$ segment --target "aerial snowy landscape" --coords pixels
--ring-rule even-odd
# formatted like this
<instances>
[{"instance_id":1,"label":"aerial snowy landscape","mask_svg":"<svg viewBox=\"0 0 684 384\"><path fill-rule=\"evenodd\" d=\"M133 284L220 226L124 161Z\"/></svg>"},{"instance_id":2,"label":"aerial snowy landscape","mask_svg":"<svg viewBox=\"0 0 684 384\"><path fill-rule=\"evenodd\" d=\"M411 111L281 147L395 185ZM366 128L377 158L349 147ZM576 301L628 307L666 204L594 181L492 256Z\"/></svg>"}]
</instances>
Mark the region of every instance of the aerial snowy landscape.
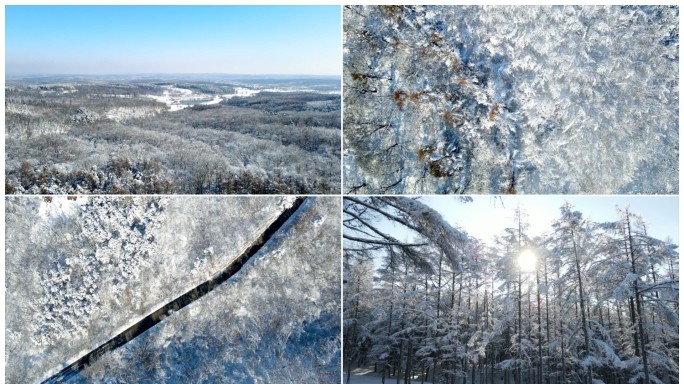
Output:
<instances>
[{"instance_id":1,"label":"aerial snowy landscape","mask_svg":"<svg viewBox=\"0 0 684 384\"><path fill-rule=\"evenodd\" d=\"M480 193L504 194L674 194L678 192L678 118L679 18L677 6L485 6L389 6L345 6L343 11L344 45L344 192L364 194Z\"/></svg>"},{"instance_id":2,"label":"aerial snowy landscape","mask_svg":"<svg viewBox=\"0 0 684 384\"><path fill-rule=\"evenodd\" d=\"M406 197L346 197L343 202L344 244L344 369L346 384L387 383L579 383L608 384L679 383L678 267L679 263L678 197L539 197L432 197L413 199Z\"/></svg>"},{"instance_id":3,"label":"aerial snowy landscape","mask_svg":"<svg viewBox=\"0 0 684 384\"><path fill-rule=\"evenodd\" d=\"M57 78L10 80L6 88L5 142L6 146L6 194L208 194L338 193L340 181L340 111L339 78L326 78L198 80L190 81L177 78L152 80L62 79Z\"/></svg>"},{"instance_id":4,"label":"aerial snowy landscape","mask_svg":"<svg viewBox=\"0 0 684 384\"><path fill-rule=\"evenodd\" d=\"M69 382L144 382L165 383L216 382L281 382L334 382L340 378L340 199L336 197L7 197L6 202L6 297L6 375L6 383Z\"/></svg>"},{"instance_id":5,"label":"aerial snowy landscape","mask_svg":"<svg viewBox=\"0 0 684 384\"><path fill-rule=\"evenodd\" d=\"M341 185L341 7L335 6L53 6L7 5L6 12L5 77L5 194L340 194Z\"/></svg>"}]
</instances>

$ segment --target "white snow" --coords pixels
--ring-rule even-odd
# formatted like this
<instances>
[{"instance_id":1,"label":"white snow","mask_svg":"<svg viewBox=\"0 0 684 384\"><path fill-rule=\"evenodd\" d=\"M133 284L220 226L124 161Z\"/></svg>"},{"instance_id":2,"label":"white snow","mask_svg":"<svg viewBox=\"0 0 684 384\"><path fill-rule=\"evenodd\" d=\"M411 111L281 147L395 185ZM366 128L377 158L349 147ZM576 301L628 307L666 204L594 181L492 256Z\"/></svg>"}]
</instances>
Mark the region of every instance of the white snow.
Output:
<instances>
[{"instance_id":1,"label":"white snow","mask_svg":"<svg viewBox=\"0 0 684 384\"><path fill-rule=\"evenodd\" d=\"M381 374L373 372L373 368L357 368L353 369L351 373L350 384L380 384L382 381ZM385 381L387 383L396 383L396 377L390 377L386 376ZM346 383L347 376L345 371L343 374L343 379L342 383ZM417 383L421 382L419 378L412 378L412 382ZM431 384L431 381L424 381L423 384ZM400 379L400 383L405 383L404 379Z\"/></svg>"},{"instance_id":2,"label":"white snow","mask_svg":"<svg viewBox=\"0 0 684 384\"><path fill-rule=\"evenodd\" d=\"M52 202L42 201L39 207L39 216L44 221L56 219L61 216L70 217L77 215L82 205L86 204L87 199L83 197L75 197L76 200L68 200L64 195L59 197L52 197Z\"/></svg>"},{"instance_id":3,"label":"white snow","mask_svg":"<svg viewBox=\"0 0 684 384\"><path fill-rule=\"evenodd\" d=\"M173 86L166 86L162 95L145 95L148 97L162 103L166 104L170 111L177 111L185 108L194 106L194 104L183 103L188 100L207 98L211 96L195 93L192 90L180 88ZM201 105L214 105L220 103L221 101L235 97L249 97L259 93L263 90L237 87L234 94L214 95L211 100L198 103Z\"/></svg>"},{"instance_id":4,"label":"white snow","mask_svg":"<svg viewBox=\"0 0 684 384\"><path fill-rule=\"evenodd\" d=\"M220 97L214 97L213 99L207 102L202 103L200 104L207 105L211 105L220 103L223 99Z\"/></svg>"},{"instance_id":5,"label":"white snow","mask_svg":"<svg viewBox=\"0 0 684 384\"><path fill-rule=\"evenodd\" d=\"M13 113L26 115L31 116L38 116L42 113L36 111L36 107L23 104L7 103L5 109L5 113Z\"/></svg>"},{"instance_id":6,"label":"white snow","mask_svg":"<svg viewBox=\"0 0 684 384\"><path fill-rule=\"evenodd\" d=\"M188 107L191 105L185 105L181 104L181 101L192 98L193 94L191 90L180 88L170 85L171 86L166 86L161 96L155 95L146 95L146 96L155 100L162 103L166 104L170 111L177 111Z\"/></svg>"},{"instance_id":7,"label":"white snow","mask_svg":"<svg viewBox=\"0 0 684 384\"><path fill-rule=\"evenodd\" d=\"M387 19L380 8L362 8L345 11L345 72L373 75L364 81L348 79L354 86L345 88L345 133L348 137L346 159L353 162L344 177L347 189L364 185L357 193L385 193L384 188L400 194L453 193L459 177L469 180L466 192L475 193L587 193L677 193L678 122L676 117L678 98L677 9L664 7L626 9L622 7L470 7L434 6L418 7L395 20ZM453 156L454 162L438 164L454 173L443 175L428 174L429 161L406 161L425 148L444 156ZM434 144L456 130L464 162ZM419 91L430 96L410 103L384 96L398 91L407 94ZM376 130L366 137L367 121L385 121L395 129ZM465 121L442 118L445 113L466 110ZM437 36L442 43L435 48L427 36ZM457 100L450 95L452 85L459 84ZM404 43L399 48L386 43L394 38ZM447 70L450 63L464 68ZM430 52L421 57L420 50L428 48ZM373 92L355 88L368 86ZM399 25L412 25L399 31ZM378 39L371 45L368 39Z\"/></svg>"}]
</instances>

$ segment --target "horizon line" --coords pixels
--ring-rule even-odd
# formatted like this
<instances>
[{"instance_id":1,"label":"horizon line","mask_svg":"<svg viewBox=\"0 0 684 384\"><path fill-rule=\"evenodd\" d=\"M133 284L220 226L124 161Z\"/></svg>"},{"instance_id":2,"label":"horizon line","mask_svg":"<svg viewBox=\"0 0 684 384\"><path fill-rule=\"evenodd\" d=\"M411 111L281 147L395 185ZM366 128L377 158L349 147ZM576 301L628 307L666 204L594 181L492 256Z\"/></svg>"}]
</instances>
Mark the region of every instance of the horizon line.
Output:
<instances>
[{"instance_id":1,"label":"horizon line","mask_svg":"<svg viewBox=\"0 0 684 384\"><path fill-rule=\"evenodd\" d=\"M163 76L188 75L238 76L253 77L269 77L267 76L277 77L341 77L341 74L313 74L309 73L295 74L269 73L264 74L252 73L209 72L123 72L119 73L109 73L95 74L73 73L5 73L5 77L32 77L63 76L95 77L114 76Z\"/></svg>"}]
</instances>

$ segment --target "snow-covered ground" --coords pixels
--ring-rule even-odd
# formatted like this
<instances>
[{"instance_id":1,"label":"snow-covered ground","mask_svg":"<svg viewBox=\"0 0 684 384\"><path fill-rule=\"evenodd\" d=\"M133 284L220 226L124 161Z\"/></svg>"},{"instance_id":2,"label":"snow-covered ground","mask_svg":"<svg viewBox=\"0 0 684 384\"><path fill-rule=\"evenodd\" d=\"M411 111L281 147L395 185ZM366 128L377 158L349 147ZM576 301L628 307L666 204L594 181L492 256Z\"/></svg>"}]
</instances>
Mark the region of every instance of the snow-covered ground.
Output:
<instances>
[{"instance_id":1,"label":"snow-covered ground","mask_svg":"<svg viewBox=\"0 0 684 384\"><path fill-rule=\"evenodd\" d=\"M262 90L245 88L239 87L235 89L235 93L211 96L211 95L200 94L188 89L179 88L172 85L166 86L162 95L148 95L146 96L160 102L166 104L170 111L177 111L185 108L195 106L192 102L209 98L211 99L207 101L201 101L196 104L203 105L211 105L220 103L221 101L235 97L249 97L259 93Z\"/></svg>"},{"instance_id":2,"label":"snow-covered ground","mask_svg":"<svg viewBox=\"0 0 684 384\"><path fill-rule=\"evenodd\" d=\"M40 220L40 225L49 225L53 220L72 219L79 214L80 207L86 203L88 199L84 197L75 197L69 200L61 198L55 199L49 203L45 201L39 205L38 212L38 216Z\"/></svg>"},{"instance_id":3,"label":"snow-covered ground","mask_svg":"<svg viewBox=\"0 0 684 384\"><path fill-rule=\"evenodd\" d=\"M351 377L349 384L382 384L382 378L380 373L373 372L373 368L357 368L352 370ZM492 382L489 376L485 377L477 376L475 378L475 384L489 384ZM434 381L423 380L422 382L420 377L414 377L410 380L412 384L430 384ZM493 382L496 384L503 384L504 382L502 374L497 371L497 374ZM385 384L396 384L396 376L388 377L385 378ZM346 384L347 377L346 370L343 374L343 379L342 384ZM466 379L466 383L471 384L473 383L469 375ZM400 378L399 383L404 384L405 380ZM514 382L514 378L511 373L510 381ZM456 381L461 383L461 380Z\"/></svg>"},{"instance_id":4,"label":"snow-covered ground","mask_svg":"<svg viewBox=\"0 0 684 384\"><path fill-rule=\"evenodd\" d=\"M357 368L352 370L350 379L349 384L382 384L382 378L380 374L373 372L373 370L368 368ZM385 384L391 384L396 383L396 377L385 377ZM343 379L342 383L345 384L347 383L347 376L346 371L343 374ZM411 383L421 383L420 378L416 379L412 379ZM423 384L431 384L431 381L422 381ZM400 383L405 383L404 379L400 379Z\"/></svg>"},{"instance_id":5,"label":"snow-covered ground","mask_svg":"<svg viewBox=\"0 0 684 384\"><path fill-rule=\"evenodd\" d=\"M146 95L146 96L155 100L162 103L166 104L170 111L176 111L191 106L189 105L185 105L180 102L192 98L193 93L191 90L180 88L170 85L165 87L162 95Z\"/></svg>"}]
</instances>

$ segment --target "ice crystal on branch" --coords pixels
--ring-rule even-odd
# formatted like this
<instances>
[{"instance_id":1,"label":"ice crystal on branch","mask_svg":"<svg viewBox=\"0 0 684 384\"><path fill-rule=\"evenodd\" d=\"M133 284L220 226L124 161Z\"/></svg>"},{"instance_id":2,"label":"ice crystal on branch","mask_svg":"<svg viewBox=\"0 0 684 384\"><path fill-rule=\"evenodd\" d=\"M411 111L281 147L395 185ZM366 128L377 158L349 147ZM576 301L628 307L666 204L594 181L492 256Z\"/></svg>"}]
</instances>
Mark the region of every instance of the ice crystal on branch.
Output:
<instances>
[{"instance_id":1,"label":"ice crystal on branch","mask_svg":"<svg viewBox=\"0 0 684 384\"><path fill-rule=\"evenodd\" d=\"M576 7L350 6L345 9L344 81L345 85L345 191L363 193L677 193L678 176L678 7Z\"/></svg>"}]
</instances>

